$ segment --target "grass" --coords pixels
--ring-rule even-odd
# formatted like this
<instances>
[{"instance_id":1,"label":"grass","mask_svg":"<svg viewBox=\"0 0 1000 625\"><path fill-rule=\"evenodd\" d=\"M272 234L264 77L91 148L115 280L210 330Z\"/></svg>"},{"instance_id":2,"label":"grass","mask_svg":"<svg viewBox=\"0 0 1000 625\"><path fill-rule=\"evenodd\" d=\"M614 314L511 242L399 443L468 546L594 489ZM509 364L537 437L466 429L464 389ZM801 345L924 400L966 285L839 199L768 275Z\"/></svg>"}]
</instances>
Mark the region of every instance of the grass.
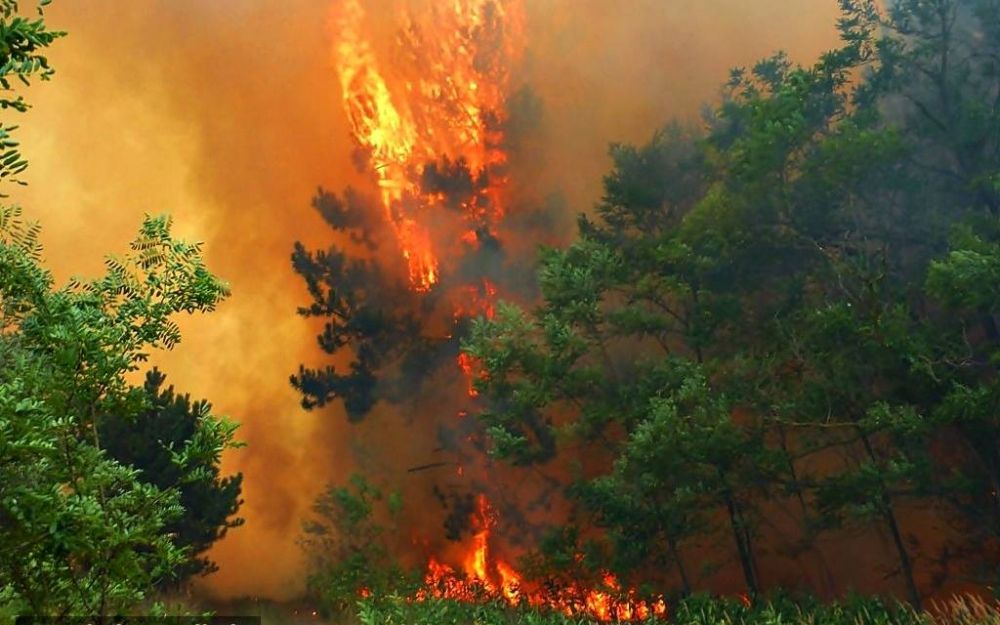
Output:
<instances>
[{"instance_id":1,"label":"grass","mask_svg":"<svg viewBox=\"0 0 1000 625\"><path fill-rule=\"evenodd\" d=\"M667 619L643 621L643 625L1000 625L1000 604L987 602L975 597L956 598L944 604L930 606L930 611L920 613L893 600L856 596L834 603L823 603L809 598L778 596L749 607L737 599L718 598L698 595L671 606ZM354 613L325 618L306 605L244 599L213 605L212 611L219 614L261 615L263 625L600 625L598 621L584 617L574 617L528 609L512 609L506 603L475 604L436 599L417 602L396 595L360 600ZM167 614L202 614L207 607L179 599L160 600ZM8 611L0 610L0 625L12 624L16 610Z\"/></svg>"},{"instance_id":2,"label":"grass","mask_svg":"<svg viewBox=\"0 0 1000 625\"><path fill-rule=\"evenodd\" d=\"M955 599L944 605L934 606L930 612L918 612L896 601L867 597L851 597L840 602L823 604L817 601L779 597L748 607L738 600L694 596L673 606L666 620L644 620L645 625L945 625L1000 625L1000 606L972 597ZM363 625L597 625L598 621L583 617L574 617L525 609L512 609L503 604L472 604L443 600L414 602L395 596L364 600L358 603L357 622Z\"/></svg>"}]
</instances>

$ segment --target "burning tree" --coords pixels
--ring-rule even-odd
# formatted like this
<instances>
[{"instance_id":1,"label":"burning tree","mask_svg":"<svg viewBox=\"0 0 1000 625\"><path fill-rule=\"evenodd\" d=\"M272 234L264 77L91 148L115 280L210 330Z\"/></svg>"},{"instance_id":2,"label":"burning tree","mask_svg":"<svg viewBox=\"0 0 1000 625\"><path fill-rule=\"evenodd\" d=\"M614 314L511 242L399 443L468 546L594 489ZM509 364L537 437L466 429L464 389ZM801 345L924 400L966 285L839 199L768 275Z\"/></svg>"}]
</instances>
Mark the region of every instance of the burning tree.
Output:
<instances>
[{"instance_id":1,"label":"burning tree","mask_svg":"<svg viewBox=\"0 0 1000 625\"><path fill-rule=\"evenodd\" d=\"M365 37L365 12L357 0L340 3L331 20L337 42L333 50L360 171L368 175L376 192L369 196L349 189L342 198L321 192L313 203L330 226L352 246L311 253L298 245L292 261L307 283L314 302L299 313L328 320L319 345L331 355L350 349L355 357L346 374L333 368L303 369L291 381L303 394L306 408L321 406L334 399L344 400L350 419L360 419L378 400L401 401L419 382L445 362L458 362L458 345L466 319L490 312L502 259L498 230L505 213L506 155L502 145L511 64L520 39L520 8L516 2L472 1L433 6L420 20L406 13L393 50L392 72L383 69L372 42Z\"/></svg>"},{"instance_id":2,"label":"burning tree","mask_svg":"<svg viewBox=\"0 0 1000 625\"><path fill-rule=\"evenodd\" d=\"M380 402L405 406L427 380L456 389L453 404L432 422L440 427L442 445L458 453L457 473L470 484L462 492L446 494L435 486L434 491L451 508L443 523L449 540L470 539L466 554L455 567L431 557L422 595L471 600L475 597L547 605L568 613L589 612L602 617L649 614L655 607L631 598L616 600L617 582L601 591L574 585L555 593L527 587L513 567L496 556L490 546L498 515L486 496L497 476L466 474L460 447L484 452L485 433L478 420L462 417L478 396L472 382L480 365L458 349L474 317L492 318L497 296L518 297L525 292L522 268L504 253L503 241L512 229L524 238L525 210L511 210L507 129L511 120L512 68L522 44L522 8L517 0L465 0L449 4L429 3L421 13L405 12L389 53L392 63L383 63L375 42L365 36L366 16L359 0L340 2L330 20L336 40L333 50L359 171L369 177L370 192L348 189L339 196L321 190L313 204L340 239L330 250L310 252L298 244L293 255L294 268L305 280L314 301L299 314L325 320L318 344L329 356L351 355L347 369L302 367L291 379L309 410L342 401L350 421L360 421ZM535 220L529 238L544 234L544 220ZM412 470L438 467L445 463L428 463Z\"/></svg>"},{"instance_id":3,"label":"burning tree","mask_svg":"<svg viewBox=\"0 0 1000 625\"><path fill-rule=\"evenodd\" d=\"M732 74L723 100L693 133L670 127L641 149L617 145L596 217L580 219L578 241L565 249L544 251L538 276L543 302L531 312L497 302L516 295L502 251L511 212L505 139L511 62L522 31L515 1L465 0L403 17L389 68L365 33L361 3L348 0L334 14L335 58L360 165L371 181L371 193L321 194L315 205L342 238L339 247L312 254L298 247L294 259L315 300L301 312L327 319L319 344L330 354L352 353L350 370L302 369L293 379L308 408L343 399L351 419L359 419L379 401L402 402L434 371L451 370L456 412L465 404L478 410L459 437L522 467L573 466L576 532L567 531L557 559L574 571L588 547L608 564L667 584L673 575L685 592L704 582L686 563L705 556L741 576L751 597L774 582L777 561L794 568L820 532L850 527L887 533L892 569L914 605L922 598L905 509L929 501L947 506L960 525L993 549L997 544L995 383L997 332L993 289L997 236L997 4L978 0L899 1L884 15L873 2L843 2L842 46L803 68L779 54ZM490 549L499 516L479 482L452 505L451 535L470 537L464 558L431 561L424 593L466 600L480 596L609 618L624 614L587 600L590 592L618 592L626 615L642 611L609 573L600 590L573 577L563 589L535 588ZM963 223L952 243L943 228Z\"/></svg>"},{"instance_id":4,"label":"burning tree","mask_svg":"<svg viewBox=\"0 0 1000 625\"><path fill-rule=\"evenodd\" d=\"M434 4L423 14L404 13L391 52L392 64L383 64L374 42L366 36L366 16L360 1L349 0L338 5L330 22L337 42L333 49L359 170L370 179L370 193L349 189L339 196L320 191L313 204L338 235L339 244L326 251L311 252L298 245L293 256L294 269L304 277L314 301L299 313L326 320L319 346L331 356L349 353L353 359L347 369L302 367L291 383L302 392L305 408L319 407L341 400L351 421L361 421L378 402L405 405L429 378L456 389L453 405L437 417L446 446L453 451L471 435L474 422L457 418L470 401L467 377L473 364L459 353L459 344L471 317L492 314L493 300L504 284L501 227L506 212L507 156L503 143L511 65L521 44L521 9L517 1L473 0L446 5ZM447 524L452 539L459 539L472 523L459 495Z\"/></svg>"}]
</instances>

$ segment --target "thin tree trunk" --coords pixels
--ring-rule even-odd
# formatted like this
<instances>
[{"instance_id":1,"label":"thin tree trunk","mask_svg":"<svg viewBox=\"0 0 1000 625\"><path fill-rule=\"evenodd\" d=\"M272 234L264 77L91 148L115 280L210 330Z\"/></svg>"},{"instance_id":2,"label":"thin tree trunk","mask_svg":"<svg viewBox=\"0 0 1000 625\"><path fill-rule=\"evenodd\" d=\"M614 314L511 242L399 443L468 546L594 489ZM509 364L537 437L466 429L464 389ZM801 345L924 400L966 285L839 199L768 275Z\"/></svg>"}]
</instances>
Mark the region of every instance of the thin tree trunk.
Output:
<instances>
[{"instance_id":1,"label":"thin tree trunk","mask_svg":"<svg viewBox=\"0 0 1000 625\"><path fill-rule=\"evenodd\" d=\"M744 533L742 520L732 496L728 489L723 492L724 501L728 512L741 565L748 589L749 594L753 597L759 596L759 585L749 543L749 537Z\"/></svg>"},{"instance_id":2,"label":"thin tree trunk","mask_svg":"<svg viewBox=\"0 0 1000 625\"><path fill-rule=\"evenodd\" d=\"M912 563L904 542L894 510L891 498L887 493L885 485L880 481L880 499L883 509L883 517L889 527L899 558L902 571L912 605L916 610L921 610L921 597L914 578ZM873 463L877 461L874 451L868 436L862 431L861 439L868 456Z\"/></svg>"},{"instance_id":3,"label":"thin tree trunk","mask_svg":"<svg viewBox=\"0 0 1000 625\"><path fill-rule=\"evenodd\" d=\"M682 559L677 546L676 542L672 537L668 537L668 543L670 551L678 570L681 579L683 596L686 597L691 594L691 585Z\"/></svg>"},{"instance_id":4,"label":"thin tree trunk","mask_svg":"<svg viewBox=\"0 0 1000 625\"><path fill-rule=\"evenodd\" d=\"M783 424L779 420L777 427L780 439L780 447L787 461L789 474L795 487L795 495L803 515L804 521L808 514L808 509L804 499L803 491L799 484L799 480L793 457L789 450L787 438L787 433Z\"/></svg>"}]
</instances>

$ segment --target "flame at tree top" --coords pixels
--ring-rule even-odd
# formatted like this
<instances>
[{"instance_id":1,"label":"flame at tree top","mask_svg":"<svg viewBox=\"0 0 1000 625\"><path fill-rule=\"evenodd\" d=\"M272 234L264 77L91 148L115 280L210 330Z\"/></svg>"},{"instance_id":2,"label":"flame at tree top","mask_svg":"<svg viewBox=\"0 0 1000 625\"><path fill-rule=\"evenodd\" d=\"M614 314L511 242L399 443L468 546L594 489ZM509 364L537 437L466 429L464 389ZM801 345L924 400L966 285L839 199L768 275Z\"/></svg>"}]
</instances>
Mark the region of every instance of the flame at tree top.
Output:
<instances>
[{"instance_id":1,"label":"flame at tree top","mask_svg":"<svg viewBox=\"0 0 1000 625\"><path fill-rule=\"evenodd\" d=\"M427 291L440 280L440 258L456 232L459 240L476 241L476 229L487 228L502 216L501 191L505 181L501 170L507 159L501 145L510 62L520 46L522 11L519 0L459 0L429 3L420 20L406 13L391 63L382 63L365 33L366 16L360 0L340 0L331 19L336 41L332 54L339 73L342 96L353 138L376 176L386 220L398 242L400 254L406 263L412 289ZM460 207L457 228L445 228L439 237L426 221L446 201L441 192L428 192L423 186L428 164L443 160L465 169L478 192Z\"/></svg>"}]
</instances>

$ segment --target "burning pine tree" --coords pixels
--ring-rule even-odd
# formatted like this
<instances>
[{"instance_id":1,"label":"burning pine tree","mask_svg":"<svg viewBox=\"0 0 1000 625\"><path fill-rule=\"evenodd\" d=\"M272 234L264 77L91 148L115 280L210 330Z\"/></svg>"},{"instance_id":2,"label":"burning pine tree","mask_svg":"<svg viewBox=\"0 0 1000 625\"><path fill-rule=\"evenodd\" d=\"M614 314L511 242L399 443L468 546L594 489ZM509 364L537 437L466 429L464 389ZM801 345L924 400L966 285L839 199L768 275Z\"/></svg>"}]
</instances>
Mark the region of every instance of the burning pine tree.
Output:
<instances>
[{"instance_id":1,"label":"burning pine tree","mask_svg":"<svg viewBox=\"0 0 1000 625\"><path fill-rule=\"evenodd\" d=\"M294 268L305 280L314 301L299 313L326 320L318 343L331 357L346 352L354 357L347 370L302 368L292 379L308 410L341 400L351 421L360 421L380 402L404 407L430 377L444 375L455 390L453 407L438 426L444 437L458 442L456 474L467 481L464 494L452 495L445 526L452 541L471 536L465 557L453 566L430 553L424 587L414 598L438 597L466 601L502 599L513 605L545 606L568 614L587 614L604 620L641 618L666 611L662 600L646 603L623 589L609 572L597 590L578 584L527 584L511 564L493 555L490 542L497 517L484 491L488 476L468 477L463 459L484 451L484 432L475 419L463 418L477 393L472 383L477 363L458 350L471 318L492 316L497 295L525 296L515 263L504 254L505 229L512 217L505 130L510 120L511 71L523 46L523 8L518 0L461 0L450 3L428 2L421 12L404 12L386 63L366 29L368 17L360 0L342 0L332 14L333 54L354 146L354 162L370 184L368 193L349 188L340 197L321 190L313 205L338 234L339 244L326 251L309 252L298 244L293 257ZM419 469L452 464L434 462ZM475 501L472 511L460 502Z\"/></svg>"}]
</instances>

